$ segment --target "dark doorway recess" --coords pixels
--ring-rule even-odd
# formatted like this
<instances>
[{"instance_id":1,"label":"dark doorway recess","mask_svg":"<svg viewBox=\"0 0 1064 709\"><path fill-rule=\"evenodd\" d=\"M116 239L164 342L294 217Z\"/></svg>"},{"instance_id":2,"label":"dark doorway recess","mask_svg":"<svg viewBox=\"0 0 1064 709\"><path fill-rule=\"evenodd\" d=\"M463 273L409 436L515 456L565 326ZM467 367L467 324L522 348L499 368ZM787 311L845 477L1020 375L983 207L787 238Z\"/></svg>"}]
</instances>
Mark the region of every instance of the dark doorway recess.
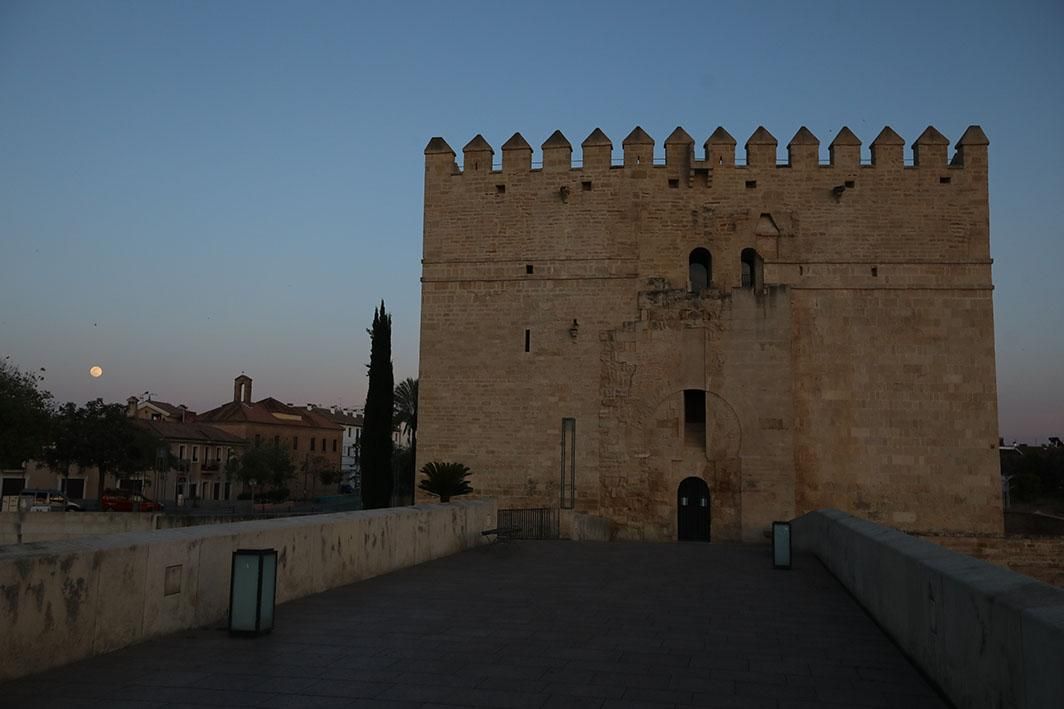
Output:
<instances>
[{"instance_id":1,"label":"dark doorway recess","mask_svg":"<svg viewBox=\"0 0 1064 709\"><path fill-rule=\"evenodd\" d=\"M702 479L690 477L685 479L680 483L677 494L678 536L679 541L710 541L710 513L709 504L710 494L708 486Z\"/></svg>"}]
</instances>

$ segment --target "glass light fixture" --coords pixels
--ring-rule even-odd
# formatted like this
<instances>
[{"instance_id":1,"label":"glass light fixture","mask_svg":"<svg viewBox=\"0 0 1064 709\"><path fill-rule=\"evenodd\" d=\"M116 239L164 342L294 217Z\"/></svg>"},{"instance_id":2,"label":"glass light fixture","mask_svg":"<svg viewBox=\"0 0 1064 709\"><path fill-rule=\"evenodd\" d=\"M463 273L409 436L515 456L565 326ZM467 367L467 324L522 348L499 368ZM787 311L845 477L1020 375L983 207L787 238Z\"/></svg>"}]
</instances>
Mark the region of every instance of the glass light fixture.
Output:
<instances>
[{"instance_id":1,"label":"glass light fixture","mask_svg":"<svg viewBox=\"0 0 1064 709\"><path fill-rule=\"evenodd\" d=\"M772 523L772 541L773 567L776 569L791 569L791 530L789 522L776 521Z\"/></svg>"},{"instance_id":2,"label":"glass light fixture","mask_svg":"<svg viewBox=\"0 0 1064 709\"><path fill-rule=\"evenodd\" d=\"M277 553L275 549L239 549L233 552L232 561L229 618L229 632L235 635L257 635L270 632L273 627L276 587Z\"/></svg>"}]
</instances>

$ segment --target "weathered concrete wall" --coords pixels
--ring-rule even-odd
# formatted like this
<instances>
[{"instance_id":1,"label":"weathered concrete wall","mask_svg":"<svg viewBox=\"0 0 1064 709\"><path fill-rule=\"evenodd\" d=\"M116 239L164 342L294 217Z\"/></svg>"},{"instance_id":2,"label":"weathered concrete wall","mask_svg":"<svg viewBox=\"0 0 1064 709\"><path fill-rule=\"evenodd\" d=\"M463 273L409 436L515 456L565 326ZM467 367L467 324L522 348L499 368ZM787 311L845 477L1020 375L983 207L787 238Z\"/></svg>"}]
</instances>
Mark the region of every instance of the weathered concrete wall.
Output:
<instances>
[{"instance_id":1,"label":"weathered concrete wall","mask_svg":"<svg viewBox=\"0 0 1064 709\"><path fill-rule=\"evenodd\" d=\"M94 535L133 532L142 532L180 527L220 524L256 519L255 515L180 515L159 513L103 512L0 512L0 546L11 544L56 541Z\"/></svg>"},{"instance_id":2,"label":"weathered concrete wall","mask_svg":"<svg viewBox=\"0 0 1064 709\"><path fill-rule=\"evenodd\" d=\"M136 532L0 548L0 682L130 645L155 636L223 621L228 611L232 551L241 548L274 548L278 550L277 599L280 603L444 556L487 542L480 531L496 526L496 505L492 499L433 505L254 521L149 532ZM167 577L180 580L176 591L165 586Z\"/></svg>"},{"instance_id":3,"label":"weathered concrete wall","mask_svg":"<svg viewBox=\"0 0 1064 709\"><path fill-rule=\"evenodd\" d=\"M823 510L802 515L792 523L794 547L814 553L904 650L926 672L958 707L1064 707L1064 594L1062 590L944 548L930 542L833 510Z\"/></svg>"},{"instance_id":4,"label":"weathered concrete wall","mask_svg":"<svg viewBox=\"0 0 1064 709\"><path fill-rule=\"evenodd\" d=\"M1064 588L1064 537L1028 536L983 537L965 536L941 536L921 535L928 540L952 550L998 565L1058 587Z\"/></svg>"},{"instance_id":5,"label":"weathered concrete wall","mask_svg":"<svg viewBox=\"0 0 1064 709\"><path fill-rule=\"evenodd\" d=\"M559 530L561 538L576 541L592 541L609 542L611 538L611 525L608 519L570 510L559 510Z\"/></svg>"}]
</instances>

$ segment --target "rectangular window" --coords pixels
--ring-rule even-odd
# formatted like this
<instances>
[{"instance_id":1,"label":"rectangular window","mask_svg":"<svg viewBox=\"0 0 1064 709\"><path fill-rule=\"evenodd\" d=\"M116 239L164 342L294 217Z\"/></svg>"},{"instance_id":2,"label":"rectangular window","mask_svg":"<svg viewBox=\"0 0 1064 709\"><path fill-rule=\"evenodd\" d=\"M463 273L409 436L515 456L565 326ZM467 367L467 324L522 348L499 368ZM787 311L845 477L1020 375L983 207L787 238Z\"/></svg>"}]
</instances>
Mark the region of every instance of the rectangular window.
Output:
<instances>
[{"instance_id":1,"label":"rectangular window","mask_svg":"<svg viewBox=\"0 0 1064 709\"><path fill-rule=\"evenodd\" d=\"M198 446L193 446L192 449L192 461L194 462L198 461Z\"/></svg>"},{"instance_id":2,"label":"rectangular window","mask_svg":"<svg viewBox=\"0 0 1064 709\"><path fill-rule=\"evenodd\" d=\"M337 452L337 448L338 444L337 439L333 439L332 444L332 452Z\"/></svg>"},{"instance_id":3,"label":"rectangular window","mask_svg":"<svg viewBox=\"0 0 1064 709\"><path fill-rule=\"evenodd\" d=\"M220 497L221 487L221 483L216 481L213 485L213 499L216 500L222 499Z\"/></svg>"},{"instance_id":4,"label":"rectangular window","mask_svg":"<svg viewBox=\"0 0 1064 709\"><path fill-rule=\"evenodd\" d=\"M563 509L572 509L575 504L575 445L576 441L575 418L562 418L561 452L560 505Z\"/></svg>"},{"instance_id":5,"label":"rectangular window","mask_svg":"<svg viewBox=\"0 0 1064 709\"><path fill-rule=\"evenodd\" d=\"M231 496L231 483L227 481L224 485L224 500L229 500Z\"/></svg>"},{"instance_id":6,"label":"rectangular window","mask_svg":"<svg viewBox=\"0 0 1064 709\"><path fill-rule=\"evenodd\" d=\"M185 484L181 482L176 483L175 495L179 496L184 495Z\"/></svg>"},{"instance_id":7,"label":"rectangular window","mask_svg":"<svg viewBox=\"0 0 1064 709\"><path fill-rule=\"evenodd\" d=\"M706 396L704 390L684 390L684 445L706 448Z\"/></svg>"},{"instance_id":8,"label":"rectangular window","mask_svg":"<svg viewBox=\"0 0 1064 709\"><path fill-rule=\"evenodd\" d=\"M293 450L298 450L298 436L293 436L293 440L292 447Z\"/></svg>"},{"instance_id":9,"label":"rectangular window","mask_svg":"<svg viewBox=\"0 0 1064 709\"><path fill-rule=\"evenodd\" d=\"M526 353L530 352L530 333L531 333L530 329L525 329L524 334L524 350Z\"/></svg>"},{"instance_id":10,"label":"rectangular window","mask_svg":"<svg viewBox=\"0 0 1064 709\"><path fill-rule=\"evenodd\" d=\"M179 452L178 457L181 461L185 459L186 450L184 445L180 445L179 448Z\"/></svg>"},{"instance_id":11,"label":"rectangular window","mask_svg":"<svg viewBox=\"0 0 1064 709\"><path fill-rule=\"evenodd\" d=\"M316 441L315 437L311 437L310 440L310 451L315 451Z\"/></svg>"}]
</instances>

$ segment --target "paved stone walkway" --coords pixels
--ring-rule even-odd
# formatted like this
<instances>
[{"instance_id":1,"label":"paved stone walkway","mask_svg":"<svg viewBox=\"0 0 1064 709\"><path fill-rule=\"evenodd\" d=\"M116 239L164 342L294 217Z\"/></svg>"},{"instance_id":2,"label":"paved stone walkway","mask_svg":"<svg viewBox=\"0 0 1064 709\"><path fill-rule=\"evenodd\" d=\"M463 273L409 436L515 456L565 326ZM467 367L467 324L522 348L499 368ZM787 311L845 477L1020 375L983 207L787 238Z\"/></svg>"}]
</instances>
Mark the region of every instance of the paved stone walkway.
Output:
<instances>
[{"instance_id":1,"label":"paved stone walkway","mask_svg":"<svg viewBox=\"0 0 1064 709\"><path fill-rule=\"evenodd\" d=\"M780 709L819 707L943 707L947 706L864 612L814 558L798 556L792 571L772 571L767 547L715 544L583 544L560 541L492 545L280 606L273 635L256 639L231 638L218 628L185 632L0 686L0 707L155 707L214 706L402 708L448 706L505 707L762 707Z\"/></svg>"}]
</instances>

